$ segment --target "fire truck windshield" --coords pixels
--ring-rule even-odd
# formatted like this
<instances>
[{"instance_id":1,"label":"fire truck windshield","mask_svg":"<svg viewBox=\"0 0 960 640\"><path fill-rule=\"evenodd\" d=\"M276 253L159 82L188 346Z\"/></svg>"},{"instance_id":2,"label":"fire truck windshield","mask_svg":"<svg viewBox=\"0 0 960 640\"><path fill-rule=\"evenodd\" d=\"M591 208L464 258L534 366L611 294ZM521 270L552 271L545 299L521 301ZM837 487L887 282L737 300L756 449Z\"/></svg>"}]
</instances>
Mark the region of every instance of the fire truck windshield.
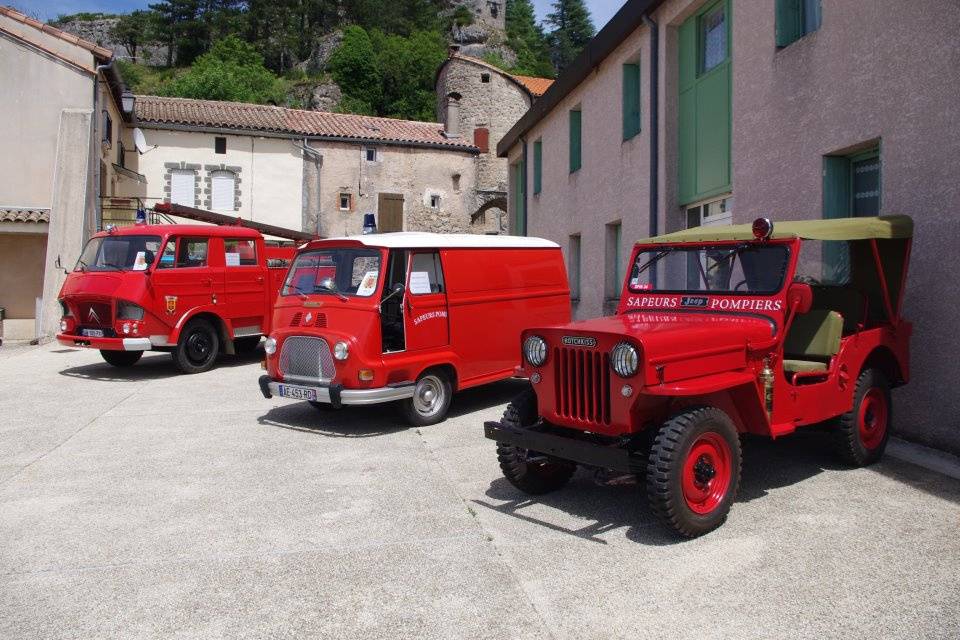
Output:
<instances>
[{"instance_id":1,"label":"fire truck windshield","mask_svg":"<svg viewBox=\"0 0 960 640\"><path fill-rule=\"evenodd\" d=\"M287 275L281 295L325 295L370 297L376 290L380 272L381 257L378 251L371 249L342 248L310 251L299 254L295 259Z\"/></svg>"},{"instance_id":2,"label":"fire truck windshield","mask_svg":"<svg viewBox=\"0 0 960 640\"><path fill-rule=\"evenodd\" d=\"M91 238L86 245L73 271L145 271L152 263L159 248L161 238L157 236L137 235L118 235Z\"/></svg>"},{"instance_id":3,"label":"fire truck windshield","mask_svg":"<svg viewBox=\"0 0 960 640\"><path fill-rule=\"evenodd\" d=\"M731 246L678 246L654 248L640 252L632 268L629 283L630 290L634 292L656 291L660 292L695 293L710 292L714 293L768 295L778 292L782 286L785 274L789 264L789 252L787 247L782 245L759 245L754 242Z\"/></svg>"}]
</instances>

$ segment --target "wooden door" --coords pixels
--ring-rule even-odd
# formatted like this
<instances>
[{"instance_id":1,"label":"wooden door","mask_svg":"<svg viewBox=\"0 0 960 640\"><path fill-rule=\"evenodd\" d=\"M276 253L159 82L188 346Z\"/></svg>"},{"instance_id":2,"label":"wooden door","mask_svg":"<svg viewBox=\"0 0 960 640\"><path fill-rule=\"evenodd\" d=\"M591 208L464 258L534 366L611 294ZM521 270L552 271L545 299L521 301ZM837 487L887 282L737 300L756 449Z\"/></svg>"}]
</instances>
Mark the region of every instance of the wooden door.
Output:
<instances>
[{"instance_id":1,"label":"wooden door","mask_svg":"<svg viewBox=\"0 0 960 640\"><path fill-rule=\"evenodd\" d=\"M382 233L403 231L403 210L404 196L400 194L379 193L378 198L378 232Z\"/></svg>"}]
</instances>

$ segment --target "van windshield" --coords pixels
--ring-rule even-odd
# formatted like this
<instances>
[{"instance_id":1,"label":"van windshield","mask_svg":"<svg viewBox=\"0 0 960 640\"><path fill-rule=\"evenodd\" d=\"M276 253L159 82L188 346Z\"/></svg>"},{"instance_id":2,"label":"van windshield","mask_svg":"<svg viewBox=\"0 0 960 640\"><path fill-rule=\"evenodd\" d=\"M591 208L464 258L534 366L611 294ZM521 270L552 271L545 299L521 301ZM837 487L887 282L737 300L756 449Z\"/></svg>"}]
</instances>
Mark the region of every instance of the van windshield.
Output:
<instances>
[{"instance_id":1,"label":"van windshield","mask_svg":"<svg viewBox=\"0 0 960 640\"><path fill-rule=\"evenodd\" d=\"M738 245L714 246L669 246L640 251L632 268L629 283L630 290L634 292L647 292L651 291L685 293L690 292L701 293L706 292L731 294L770 295L780 291L789 262L789 251L785 245L759 245L755 243L746 243Z\"/></svg>"},{"instance_id":2,"label":"van windshield","mask_svg":"<svg viewBox=\"0 0 960 640\"><path fill-rule=\"evenodd\" d=\"M91 238L87 243L73 271L145 271L152 263L159 248L161 238L157 236L137 235L116 235Z\"/></svg>"},{"instance_id":3,"label":"van windshield","mask_svg":"<svg viewBox=\"0 0 960 640\"><path fill-rule=\"evenodd\" d=\"M318 294L369 297L376 291L380 272L381 256L377 250L363 248L342 248L308 251L298 255L289 270L280 295L313 295Z\"/></svg>"}]
</instances>

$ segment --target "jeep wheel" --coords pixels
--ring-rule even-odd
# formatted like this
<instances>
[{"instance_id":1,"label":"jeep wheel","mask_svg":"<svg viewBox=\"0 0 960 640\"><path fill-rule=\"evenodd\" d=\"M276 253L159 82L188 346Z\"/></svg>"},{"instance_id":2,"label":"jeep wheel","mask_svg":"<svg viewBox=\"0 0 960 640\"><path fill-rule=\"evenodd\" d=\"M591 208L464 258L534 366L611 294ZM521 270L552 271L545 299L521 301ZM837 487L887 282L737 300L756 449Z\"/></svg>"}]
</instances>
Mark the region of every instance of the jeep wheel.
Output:
<instances>
[{"instance_id":1,"label":"jeep wheel","mask_svg":"<svg viewBox=\"0 0 960 640\"><path fill-rule=\"evenodd\" d=\"M203 372L212 368L219 353L219 337L214 327L209 321L202 319L195 319L190 321L182 331L177 345L172 354L175 365L183 373L191 374Z\"/></svg>"},{"instance_id":2,"label":"jeep wheel","mask_svg":"<svg viewBox=\"0 0 960 640\"><path fill-rule=\"evenodd\" d=\"M444 420L451 402L452 386L446 374L438 370L433 370L422 374L415 384L413 397L402 401L401 405L403 413L408 422L417 427L433 425Z\"/></svg>"},{"instance_id":3,"label":"jeep wheel","mask_svg":"<svg viewBox=\"0 0 960 640\"><path fill-rule=\"evenodd\" d=\"M127 351L105 350L100 350L100 354L107 363L116 367L128 367L133 365L139 361L143 355L143 351Z\"/></svg>"},{"instance_id":4,"label":"jeep wheel","mask_svg":"<svg viewBox=\"0 0 960 640\"><path fill-rule=\"evenodd\" d=\"M565 486L577 468L575 463L546 456L537 452L498 442L497 453L499 464L504 476L513 486L527 494L537 495L551 492ZM508 406L501 421L503 425L516 428L530 426L538 420L537 398L535 392L529 388L515 398Z\"/></svg>"},{"instance_id":5,"label":"jeep wheel","mask_svg":"<svg viewBox=\"0 0 960 640\"><path fill-rule=\"evenodd\" d=\"M681 535L692 538L706 533L718 527L724 522L739 488L742 458L739 437L735 427L725 412L713 407L697 407L684 410L667 420L656 434L648 459L646 484L649 504L661 521Z\"/></svg>"},{"instance_id":6,"label":"jeep wheel","mask_svg":"<svg viewBox=\"0 0 960 640\"><path fill-rule=\"evenodd\" d=\"M865 466L877 461L883 454L889 437L892 409L889 384L884 374L879 369L865 369L858 377L854 391L854 401L851 410L840 416L836 423L837 450L845 462L855 466Z\"/></svg>"}]
</instances>

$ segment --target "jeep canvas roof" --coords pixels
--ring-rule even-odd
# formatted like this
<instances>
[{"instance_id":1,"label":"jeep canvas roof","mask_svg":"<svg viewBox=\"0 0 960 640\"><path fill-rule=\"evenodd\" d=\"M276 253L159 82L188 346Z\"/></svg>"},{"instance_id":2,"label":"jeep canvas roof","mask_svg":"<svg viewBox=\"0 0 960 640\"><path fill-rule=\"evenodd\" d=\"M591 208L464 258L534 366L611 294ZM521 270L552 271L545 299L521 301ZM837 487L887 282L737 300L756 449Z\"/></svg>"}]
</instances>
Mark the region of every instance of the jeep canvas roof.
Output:
<instances>
[{"instance_id":1,"label":"jeep canvas roof","mask_svg":"<svg viewBox=\"0 0 960 640\"><path fill-rule=\"evenodd\" d=\"M911 217L904 215L889 215L891 216L824 219L796 221L773 221L772 239L797 238L813 240L832 240L847 241L877 239L904 239L911 238L913 234L913 222ZM695 227L641 240L637 244L653 244L664 243L730 241L751 241L755 239L751 224L739 224L726 226Z\"/></svg>"}]
</instances>

